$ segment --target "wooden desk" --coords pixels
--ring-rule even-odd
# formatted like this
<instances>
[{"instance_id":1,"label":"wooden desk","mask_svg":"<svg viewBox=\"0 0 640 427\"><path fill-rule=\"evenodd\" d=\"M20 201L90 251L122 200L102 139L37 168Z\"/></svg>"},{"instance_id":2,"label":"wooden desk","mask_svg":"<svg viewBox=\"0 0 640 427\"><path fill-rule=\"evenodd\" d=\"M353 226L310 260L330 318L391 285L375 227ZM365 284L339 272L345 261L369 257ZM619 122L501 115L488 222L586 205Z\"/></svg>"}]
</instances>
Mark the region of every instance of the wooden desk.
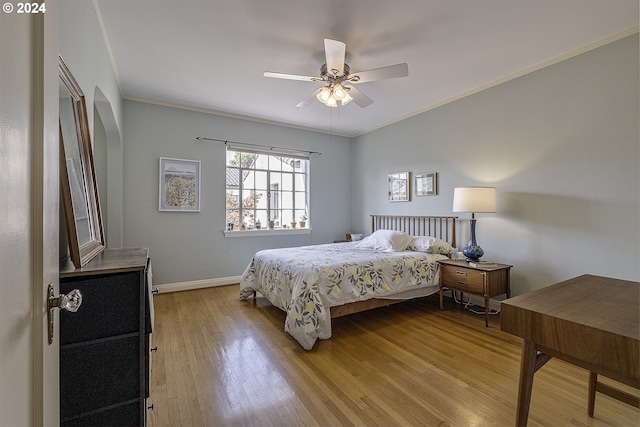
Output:
<instances>
[{"instance_id":1,"label":"wooden desk","mask_svg":"<svg viewBox=\"0 0 640 427\"><path fill-rule=\"evenodd\" d=\"M589 402L589 415L593 416L593 405L596 390L635 406L639 406L638 397L610 387L597 387L597 374L602 375L636 388L640 388L640 283L588 275L584 275L503 301L501 307L501 329L524 339L521 362L516 421L516 426L526 426L527 422L534 373L553 356L590 371Z\"/></svg>"}]
</instances>

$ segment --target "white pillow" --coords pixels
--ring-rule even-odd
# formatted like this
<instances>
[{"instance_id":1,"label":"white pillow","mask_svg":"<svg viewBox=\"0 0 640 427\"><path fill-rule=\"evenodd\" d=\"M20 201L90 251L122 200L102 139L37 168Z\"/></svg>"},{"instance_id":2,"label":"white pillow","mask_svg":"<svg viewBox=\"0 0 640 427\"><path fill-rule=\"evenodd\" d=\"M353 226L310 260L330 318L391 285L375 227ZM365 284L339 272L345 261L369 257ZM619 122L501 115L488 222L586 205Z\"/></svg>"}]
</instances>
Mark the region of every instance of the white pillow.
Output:
<instances>
[{"instance_id":1,"label":"white pillow","mask_svg":"<svg viewBox=\"0 0 640 427\"><path fill-rule=\"evenodd\" d=\"M447 242L443 240L433 237L429 236L419 236L414 238L413 238L409 245L408 245L407 249L415 251L425 252L435 254L441 254L446 255L450 254L452 249L451 245Z\"/></svg>"},{"instance_id":2,"label":"white pillow","mask_svg":"<svg viewBox=\"0 0 640 427\"><path fill-rule=\"evenodd\" d=\"M357 246L363 248L368 248L383 251L404 251L413 239L413 237L403 232L391 230L378 230L369 236L368 236L358 243Z\"/></svg>"}]
</instances>

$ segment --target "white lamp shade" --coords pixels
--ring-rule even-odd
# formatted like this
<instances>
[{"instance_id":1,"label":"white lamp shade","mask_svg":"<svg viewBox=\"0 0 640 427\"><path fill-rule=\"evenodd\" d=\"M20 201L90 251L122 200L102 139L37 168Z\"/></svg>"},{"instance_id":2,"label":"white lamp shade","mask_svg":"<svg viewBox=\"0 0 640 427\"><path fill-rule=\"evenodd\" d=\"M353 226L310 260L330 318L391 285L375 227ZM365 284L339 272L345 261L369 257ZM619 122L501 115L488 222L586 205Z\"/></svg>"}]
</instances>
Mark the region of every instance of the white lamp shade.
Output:
<instances>
[{"instance_id":1,"label":"white lamp shade","mask_svg":"<svg viewBox=\"0 0 640 427\"><path fill-rule=\"evenodd\" d=\"M333 96L336 101L339 101L343 99L346 93L346 91L342 85L338 83L337 83L333 86L333 90L332 92Z\"/></svg>"},{"instance_id":2,"label":"white lamp shade","mask_svg":"<svg viewBox=\"0 0 640 427\"><path fill-rule=\"evenodd\" d=\"M496 189L493 187L457 187L454 189L453 212L491 213L496 212Z\"/></svg>"},{"instance_id":3,"label":"white lamp shade","mask_svg":"<svg viewBox=\"0 0 640 427\"><path fill-rule=\"evenodd\" d=\"M319 101L325 103L326 103L329 98L331 95L331 90L329 87L325 87L321 89L321 90L316 96Z\"/></svg>"}]
</instances>

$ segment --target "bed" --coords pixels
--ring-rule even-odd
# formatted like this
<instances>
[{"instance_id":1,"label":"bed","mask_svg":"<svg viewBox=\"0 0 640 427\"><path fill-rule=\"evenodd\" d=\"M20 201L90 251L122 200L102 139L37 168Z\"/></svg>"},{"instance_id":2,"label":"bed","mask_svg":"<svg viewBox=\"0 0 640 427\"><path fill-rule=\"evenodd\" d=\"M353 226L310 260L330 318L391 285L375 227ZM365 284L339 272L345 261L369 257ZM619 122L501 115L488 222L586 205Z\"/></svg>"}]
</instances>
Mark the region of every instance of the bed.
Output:
<instances>
[{"instance_id":1,"label":"bed","mask_svg":"<svg viewBox=\"0 0 640 427\"><path fill-rule=\"evenodd\" d=\"M331 335L331 318L337 317L436 293L439 289L439 267L438 260L447 258L456 242L456 216L403 216L371 215L371 235L360 241L264 250L256 253L240 279L240 300L255 298L258 291L275 306L286 312L285 330L297 340L304 349L311 350L318 339L328 339Z\"/></svg>"}]
</instances>

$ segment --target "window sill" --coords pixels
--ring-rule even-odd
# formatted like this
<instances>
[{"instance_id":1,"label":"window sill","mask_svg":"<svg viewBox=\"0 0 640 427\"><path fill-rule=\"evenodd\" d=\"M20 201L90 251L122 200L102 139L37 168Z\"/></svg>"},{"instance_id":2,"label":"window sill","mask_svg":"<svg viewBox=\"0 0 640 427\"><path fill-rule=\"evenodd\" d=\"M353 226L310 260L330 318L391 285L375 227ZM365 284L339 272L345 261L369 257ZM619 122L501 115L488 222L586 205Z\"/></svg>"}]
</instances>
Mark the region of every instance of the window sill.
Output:
<instances>
[{"instance_id":1,"label":"window sill","mask_svg":"<svg viewBox=\"0 0 640 427\"><path fill-rule=\"evenodd\" d=\"M275 229L261 229L243 230L223 231L225 237L229 237L233 238L240 237L253 237L264 236L287 235L297 235L310 234L312 229L310 228L277 228Z\"/></svg>"}]
</instances>

